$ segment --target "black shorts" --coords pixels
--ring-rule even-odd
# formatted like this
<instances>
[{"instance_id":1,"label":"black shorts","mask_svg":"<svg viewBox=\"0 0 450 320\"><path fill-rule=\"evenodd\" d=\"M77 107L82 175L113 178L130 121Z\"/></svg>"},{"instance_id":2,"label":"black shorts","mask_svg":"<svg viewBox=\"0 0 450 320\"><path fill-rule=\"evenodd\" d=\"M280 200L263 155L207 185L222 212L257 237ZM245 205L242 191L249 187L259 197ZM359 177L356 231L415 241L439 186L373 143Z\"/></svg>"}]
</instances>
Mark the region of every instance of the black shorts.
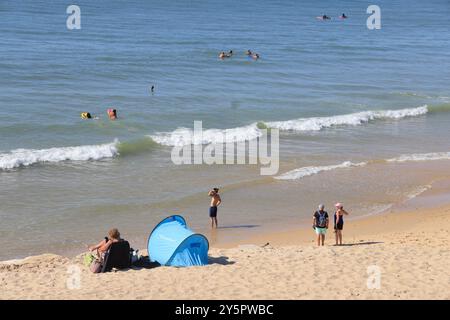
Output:
<instances>
[{"instance_id":1,"label":"black shorts","mask_svg":"<svg viewBox=\"0 0 450 320\"><path fill-rule=\"evenodd\" d=\"M335 230L343 230L343 224L344 226L343 222L341 223L335 224L334 227Z\"/></svg>"},{"instance_id":2,"label":"black shorts","mask_svg":"<svg viewBox=\"0 0 450 320\"><path fill-rule=\"evenodd\" d=\"M209 216L212 218L217 217L217 207L213 206L214 207L210 207L209 210Z\"/></svg>"}]
</instances>

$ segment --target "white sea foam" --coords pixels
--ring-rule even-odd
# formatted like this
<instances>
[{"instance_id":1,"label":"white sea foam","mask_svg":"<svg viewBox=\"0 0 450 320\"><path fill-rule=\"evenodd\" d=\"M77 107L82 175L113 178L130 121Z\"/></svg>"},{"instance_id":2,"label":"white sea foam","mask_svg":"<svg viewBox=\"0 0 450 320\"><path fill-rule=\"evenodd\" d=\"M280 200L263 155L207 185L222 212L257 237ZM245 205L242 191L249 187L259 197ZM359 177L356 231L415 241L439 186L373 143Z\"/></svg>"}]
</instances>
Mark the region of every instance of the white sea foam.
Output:
<instances>
[{"instance_id":1,"label":"white sea foam","mask_svg":"<svg viewBox=\"0 0 450 320\"><path fill-rule=\"evenodd\" d=\"M345 168L365 166L373 162L365 162L355 163L348 161L342 163L337 165L321 166L311 166L295 169L273 178L280 180L296 180L305 177L317 174L322 172ZM389 159L383 161L394 163L427 161L446 160L450 160L450 152L440 152L436 153L413 154L405 155L401 155L401 156ZM420 192L427 191L421 189Z\"/></svg>"},{"instance_id":2,"label":"white sea foam","mask_svg":"<svg viewBox=\"0 0 450 320\"><path fill-rule=\"evenodd\" d=\"M280 180L297 180L309 176L317 174L321 172L334 170L339 169L355 167L360 167L368 164L365 162L355 163L348 161L342 163L337 165L321 166L312 166L304 167L292 170L285 173L274 178Z\"/></svg>"},{"instance_id":3,"label":"white sea foam","mask_svg":"<svg viewBox=\"0 0 450 320\"><path fill-rule=\"evenodd\" d=\"M408 200L411 200L417 197L423 193L429 190L433 186L429 185L424 185L426 186L420 186L411 191L407 196Z\"/></svg>"},{"instance_id":4,"label":"white sea foam","mask_svg":"<svg viewBox=\"0 0 450 320\"><path fill-rule=\"evenodd\" d=\"M416 154L402 155L398 157L386 160L389 162L412 162L425 161L446 160L450 160L450 152L438 152L436 153L430 153Z\"/></svg>"},{"instance_id":5,"label":"white sea foam","mask_svg":"<svg viewBox=\"0 0 450 320\"><path fill-rule=\"evenodd\" d=\"M70 160L73 161L79 161L98 160L108 158L112 158L118 155L118 142L117 140L112 143L97 145L90 145L70 147L58 147L46 149L18 149L5 153L0 153L0 170L4 170L27 166L38 163L53 163Z\"/></svg>"},{"instance_id":6,"label":"white sea foam","mask_svg":"<svg viewBox=\"0 0 450 320\"><path fill-rule=\"evenodd\" d=\"M163 132L148 136L159 144L169 146L181 146L193 144L195 145L217 143L227 143L240 142L252 140L262 136L262 132L258 128L256 123L247 126L228 129L209 129L203 130L201 136L195 135L193 130L188 128L180 128L172 132ZM226 140L222 140L224 136Z\"/></svg>"},{"instance_id":7,"label":"white sea foam","mask_svg":"<svg viewBox=\"0 0 450 320\"><path fill-rule=\"evenodd\" d=\"M336 126L355 126L370 122L370 121L386 119L399 119L423 115L428 112L428 108L426 105L421 107L395 110L371 111L366 111L357 113L327 117L302 118L298 119L285 121L267 122L267 126L271 128L277 128L281 130L298 131L317 131Z\"/></svg>"},{"instance_id":8,"label":"white sea foam","mask_svg":"<svg viewBox=\"0 0 450 320\"><path fill-rule=\"evenodd\" d=\"M336 126L357 126L374 120L391 119L399 119L423 115L429 111L426 105L421 107L396 110L372 111L368 111L344 115L325 117L302 118L293 120L269 122L261 123L269 128L276 128L283 131L317 131ZM171 132L160 132L148 136L161 145L170 146L182 146L192 144L198 145L202 144L239 142L253 140L263 135L256 122L246 126L228 129L210 129L204 130L201 137L194 136L193 130L189 128L179 128ZM220 140L223 135L227 137L226 141Z\"/></svg>"}]
</instances>

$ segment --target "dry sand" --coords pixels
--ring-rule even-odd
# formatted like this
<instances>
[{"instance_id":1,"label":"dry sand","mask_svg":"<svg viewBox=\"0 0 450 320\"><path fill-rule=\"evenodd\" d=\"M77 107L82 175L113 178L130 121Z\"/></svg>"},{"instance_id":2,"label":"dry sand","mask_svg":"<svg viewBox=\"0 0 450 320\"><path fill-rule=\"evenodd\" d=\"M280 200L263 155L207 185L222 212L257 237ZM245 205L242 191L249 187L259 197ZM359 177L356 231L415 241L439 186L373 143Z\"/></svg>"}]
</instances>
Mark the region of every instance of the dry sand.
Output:
<instances>
[{"instance_id":1,"label":"dry sand","mask_svg":"<svg viewBox=\"0 0 450 320\"><path fill-rule=\"evenodd\" d=\"M327 246L317 248L312 241L314 234L312 228L300 229L281 233L261 235L249 240L247 245L236 245L230 248L214 248L210 250L210 265L203 267L180 268L162 267L151 269L129 270L93 275L82 263L81 257L70 259L50 254L32 257L25 259L0 263L0 299L7 299L313 299L450 299L450 206L435 208L389 213L346 222L344 237L345 246L334 247L333 232L328 233ZM374 274L378 268L381 272L379 289ZM76 272L80 272L79 289L76 280ZM269 246L260 247L269 241ZM372 287L368 288L368 279Z\"/></svg>"}]
</instances>

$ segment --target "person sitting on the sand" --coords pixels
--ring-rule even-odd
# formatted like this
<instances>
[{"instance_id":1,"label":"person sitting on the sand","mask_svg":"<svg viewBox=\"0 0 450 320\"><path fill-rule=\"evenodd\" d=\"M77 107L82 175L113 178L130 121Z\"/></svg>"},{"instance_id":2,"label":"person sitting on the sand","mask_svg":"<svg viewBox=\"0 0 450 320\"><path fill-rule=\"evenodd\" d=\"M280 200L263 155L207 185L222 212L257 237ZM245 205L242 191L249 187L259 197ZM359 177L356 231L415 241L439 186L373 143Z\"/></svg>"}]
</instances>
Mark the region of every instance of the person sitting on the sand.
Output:
<instances>
[{"instance_id":1,"label":"person sitting on the sand","mask_svg":"<svg viewBox=\"0 0 450 320\"><path fill-rule=\"evenodd\" d=\"M99 258L103 258L104 254L108 251L112 244L118 242L122 240L120 237L120 233L117 228L114 228L108 231L108 237L106 237L96 245L94 246L90 246L88 247L89 251L94 252L95 250Z\"/></svg>"},{"instance_id":2,"label":"person sitting on the sand","mask_svg":"<svg viewBox=\"0 0 450 320\"><path fill-rule=\"evenodd\" d=\"M326 232L328 228L329 220L328 213L324 210L325 208L323 204L320 204L318 207L319 210L314 213L313 216L313 227L315 230L317 237L317 245L320 246L320 245L324 246L325 236Z\"/></svg>"},{"instance_id":3,"label":"person sitting on the sand","mask_svg":"<svg viewBox=\"0 0 450 320\"><path fill-rule=\"evenodd\" d=\"M337 210L334 215L334 226L336 241L336 245L342 245L342 233L344 222L344 217L342 216L350 214L345 210L344 209L342 203L338 203L334 206L338 209Z\"/></svg>"}]
</instances>

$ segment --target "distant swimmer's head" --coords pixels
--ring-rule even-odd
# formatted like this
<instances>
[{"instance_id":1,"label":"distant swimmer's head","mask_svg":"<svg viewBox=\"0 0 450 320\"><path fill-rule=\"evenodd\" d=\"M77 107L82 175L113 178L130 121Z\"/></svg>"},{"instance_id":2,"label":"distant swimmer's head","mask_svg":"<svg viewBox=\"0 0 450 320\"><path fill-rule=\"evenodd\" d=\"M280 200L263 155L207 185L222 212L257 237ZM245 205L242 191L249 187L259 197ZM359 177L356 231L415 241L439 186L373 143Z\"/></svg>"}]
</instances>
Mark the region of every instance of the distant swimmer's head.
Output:
<instances>
[{"instance_id":1,"label":"distant swimmer's head","mask_svg":"<svg viewBox=\"0 0 450 320\"><path fill-rule=\"evenodd\" d=\"M338 203L335 204L335 207L338 209L343 209L343 204L338 202Z\"/></svg>"},{"instance_id":2,"label":"distant swimmer's head","mask_svg":"<svg viewBox=\"0 0 450 320\"><path fill-rule=\"evenodd\" d=\"M246 55L252 55L252 51L251 50L247 50L246 53Z\"/></svg>"},{"instance_id":3,"label":"distant swimmer's head","mask_svg":"<svg viewBox=\"0 0 450 320\"><path fill-rule=\"evenodd\" d=\"M107 113L109 117L111 120L115 120L117 117L117 110L112 108L108 109L107 108Z\"/></svg>"},{"instance_id":4,"label":"distant swimmer's head","mask_svg":"<svg viewBox=\"0 0 450 320\"><path fill-rule=\"evenodd\" d=\"M319 210L322 211L326 208L325 207L323 204L320 204L318 207Z\"/></svg>"}]
</instances>

